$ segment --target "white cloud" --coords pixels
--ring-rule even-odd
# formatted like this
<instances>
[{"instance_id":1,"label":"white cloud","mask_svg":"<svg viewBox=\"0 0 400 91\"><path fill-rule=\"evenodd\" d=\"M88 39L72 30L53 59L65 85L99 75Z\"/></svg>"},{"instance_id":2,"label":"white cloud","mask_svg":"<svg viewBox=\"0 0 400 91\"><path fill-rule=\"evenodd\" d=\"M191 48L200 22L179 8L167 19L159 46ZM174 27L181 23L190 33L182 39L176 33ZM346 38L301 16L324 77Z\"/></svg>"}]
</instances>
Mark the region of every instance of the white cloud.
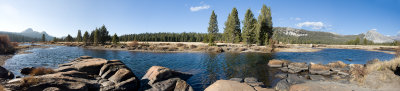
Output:
<instances>
[{"instance_id":1,"label":"white cloud","mask_svg":"<svg viewBox=\"0 0 400 91\"><path fill-rule=\"evenodd\" d=\"M301 28L304 27L310 27L312 29L321 29L325 27L324 23L320 22L304 22L296 24L296 26Z\"/></svg>"},{"instance_id":2,"label":"white cloud","mask_svg":"<svg viewBox=\"0 0 400 91\"><path fill-rule=\"evenodd\" d=\"M190 7L190 11L194 12L206 9L209 9L210 7L210 5L205 4L201 6L192 6Z\"/></svg>"}]
</instances>

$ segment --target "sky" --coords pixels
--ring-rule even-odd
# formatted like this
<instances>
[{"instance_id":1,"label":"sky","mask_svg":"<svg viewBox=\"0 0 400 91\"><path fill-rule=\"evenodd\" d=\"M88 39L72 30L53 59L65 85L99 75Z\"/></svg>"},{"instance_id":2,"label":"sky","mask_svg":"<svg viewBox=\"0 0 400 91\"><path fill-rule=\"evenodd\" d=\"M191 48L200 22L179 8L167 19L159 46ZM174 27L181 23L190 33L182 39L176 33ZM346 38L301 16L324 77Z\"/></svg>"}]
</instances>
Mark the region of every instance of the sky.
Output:
<instances>
[{"instance_id":1,"label":"sky","mask_svg":"<svg viewBox=\"0 0 400 91\"><path fill-rule=\"evenodd\" d=\"M98 27L105 25L111 34L117 33L119 35L136 33L155 32L197 32L206 33L211 12L215 10L217 17L220 32L223 32L225 21L234 6L238 9L239 18L242 22L245 13L247 9L251 9L257 18L263 3L272 9L273 27L290 27L315 31L322 31L331 32L348 35L364 33L370 30L375 30L385 35L396 35L400 30L400 0L0 0L0 31L19 32L23 31L29 27L36 31L45 31L49 34L58 37L69 35L76 36L78 30L87 31L91 31Z\"/></svg>"}]
</instances>

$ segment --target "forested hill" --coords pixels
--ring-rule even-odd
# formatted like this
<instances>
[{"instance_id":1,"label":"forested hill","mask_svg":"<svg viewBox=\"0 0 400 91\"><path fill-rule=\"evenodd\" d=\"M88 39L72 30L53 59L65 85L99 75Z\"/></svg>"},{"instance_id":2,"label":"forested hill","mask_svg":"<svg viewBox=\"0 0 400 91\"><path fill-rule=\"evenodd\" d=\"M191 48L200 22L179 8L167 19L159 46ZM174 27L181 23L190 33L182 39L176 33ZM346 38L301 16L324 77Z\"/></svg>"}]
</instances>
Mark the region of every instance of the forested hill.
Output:
<instances>
[{"instance_id":1,"label":"forested hill","mask_svg":"<svg viewBox=\"0 0 400 91\"><path fill-rule=\"evenodd\" d=\"M37 41L41 41L41 39L39 38L34 38L21 35L17 33L5 32L0 31L0 35L8 35L10 39L10 41L15 42L30 42Z\"/></svg>"},{"instance_id":2,"label":"forested hill","mask_svg":"<svg viewBox=\"0 0 400 91\"><path fill-rule=\"evenodd\" d=\"M328 32L316 31L309 31L302 29L298 29L286 27L274 27L273 30L274 30L274 34L273 38L279 41L279 42L297 44L311 44L309 43L316 44L346 44L346 42L356 39L357 37L360 38L364 38L364 34L354 35L341 35L333 33Z\"/></svg>"}]
</instances>

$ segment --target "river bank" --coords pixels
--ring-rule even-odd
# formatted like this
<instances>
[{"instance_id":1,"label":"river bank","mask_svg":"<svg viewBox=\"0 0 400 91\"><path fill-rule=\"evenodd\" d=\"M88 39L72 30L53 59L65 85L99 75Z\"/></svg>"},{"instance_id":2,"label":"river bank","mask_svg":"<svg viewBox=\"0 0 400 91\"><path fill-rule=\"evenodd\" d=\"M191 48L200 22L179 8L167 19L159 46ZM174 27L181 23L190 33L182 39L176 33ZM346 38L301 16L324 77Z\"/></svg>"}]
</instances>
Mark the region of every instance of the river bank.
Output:
<instances>
[{"instance_id":1,"label":"river bank","mask_svg":"<svg viewBox=\"0 0 400 91\"><path fill-rule=\"evenodd\" d=\"M225 43L216 43L216 46L210 46L206 43L198 42L139 42L135 43L129 42L122 42L118 45L109 45L87 46L81 43L73 42L58 42L56 43L52 43L52 45L76 46L78 46L90 49L111 50L126 50L130 51L149 52L240 52L257 52L261 53L282 52L317 52L323 49L357 49L371 51L381 52L391 54L396 54L396 50L399 46L392 46L370 45L336 45L314 44L274 44L275 49L268 46L246 45L239 44Z\"/></svg>"},{"instance_id":2,"label":"river bank","mask_svg":"<svg viewBox=\"0 0 400 91\"><path fill-rule=\"evenodd\" d=\"M35 48L47 48L47 46L35 45L22 45L20 46L15 47L16 51L15 53L11 54L0 55L0 65L4 65L5 61L10 58L11 58L15 55L20 54L25 54L30 53L25 51L28 50Z\"/></svg>"}]
</instances>

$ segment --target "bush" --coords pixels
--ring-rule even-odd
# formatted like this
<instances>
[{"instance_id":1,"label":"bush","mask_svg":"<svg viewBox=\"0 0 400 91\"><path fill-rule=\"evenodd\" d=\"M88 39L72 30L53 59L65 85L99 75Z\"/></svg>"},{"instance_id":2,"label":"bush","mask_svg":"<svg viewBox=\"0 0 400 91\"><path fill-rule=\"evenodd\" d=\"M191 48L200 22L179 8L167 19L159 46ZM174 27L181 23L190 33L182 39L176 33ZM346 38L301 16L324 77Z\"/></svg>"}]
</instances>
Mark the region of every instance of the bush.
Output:
<instances>
[{"instance_id":1,"label":"bush","mask_svg":"<svg viewBox=\"0 0 400 91\"><path fill-rule=\"evenodd\" d=\"M42 75L54 73L54 72L51 68L37 67L39 68L34 68L29 75L33 76Z\"/></svg>"},{"instance_id":2,"label":"bush","mask_svg":"<svg viewBox=\"0 0 400 91\"><path fill-rule=\"evenodd\" d=\"M0 54L10 54L15 52L15 48L14 48L12 43L10 41L8 36L6 35L0 35Z\"/></svg>"},{"instance_id":3,"label":"bush","mask_svg":"<svg viewBox=\"0 0 400 91\"><path fill-rule=\"evenodd\" d=\"M22 86L29 86L34 85L39 83L39 79L31 76L26 77L22 78L21 83Z\"/></svg>"},{"instance_id":4,"label":"bush","mask_svg":"<svg viewBox=\"0 0 400 91\"><path fill-rule=\"evenodd\" d=\"M139 45L138 41L131 41L133 42L129 42L128 41L127 46L133 47L137 47Z\"/></svg>"}]
</instances>

